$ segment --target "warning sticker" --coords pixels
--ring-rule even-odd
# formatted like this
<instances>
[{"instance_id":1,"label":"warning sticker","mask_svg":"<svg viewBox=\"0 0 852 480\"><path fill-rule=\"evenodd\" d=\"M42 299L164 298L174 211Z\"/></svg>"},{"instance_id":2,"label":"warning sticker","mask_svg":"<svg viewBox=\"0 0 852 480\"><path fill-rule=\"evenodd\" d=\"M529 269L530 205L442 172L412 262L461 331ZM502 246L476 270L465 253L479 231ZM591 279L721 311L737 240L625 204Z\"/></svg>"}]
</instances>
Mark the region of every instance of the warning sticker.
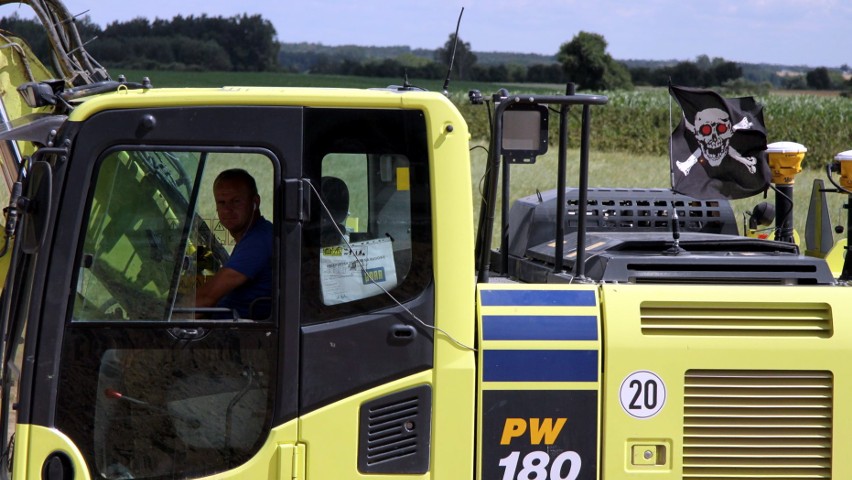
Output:
<instances>
[{"instance_id":1,"label":"warning sticker","mask_svg":"<svg viewBox=\"0 0 852 480\"><path fill-rule=\"evenodd\" d=\"M229 247L234 245L235 243L232 236L230 234L218 219L207 218L203 221L212 226L212 230L213 234L216 239L221 245Z\"/></svg>"}]
</instances>

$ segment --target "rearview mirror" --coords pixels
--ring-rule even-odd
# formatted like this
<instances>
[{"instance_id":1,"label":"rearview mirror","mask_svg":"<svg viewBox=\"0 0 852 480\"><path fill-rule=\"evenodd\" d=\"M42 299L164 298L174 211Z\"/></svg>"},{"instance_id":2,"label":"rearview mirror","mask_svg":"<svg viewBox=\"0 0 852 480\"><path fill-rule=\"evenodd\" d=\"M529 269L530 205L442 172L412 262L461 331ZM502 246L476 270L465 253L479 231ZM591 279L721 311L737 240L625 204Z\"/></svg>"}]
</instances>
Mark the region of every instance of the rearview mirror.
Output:
<instances>
[{"instance_id":1,"label":"rearview mirror","mask_svg":"<svg viewBox=\"0 0 852 480\"><path fill-rule=\"evenodd\" d=\"M38 161L33 163L28 173L28 177L25 197L27 200L21 234L21 248L25 253L30 254L37 252L43 242L47 226L52 199L52 170L48 162Z\"/></svg>"}]
</instances>

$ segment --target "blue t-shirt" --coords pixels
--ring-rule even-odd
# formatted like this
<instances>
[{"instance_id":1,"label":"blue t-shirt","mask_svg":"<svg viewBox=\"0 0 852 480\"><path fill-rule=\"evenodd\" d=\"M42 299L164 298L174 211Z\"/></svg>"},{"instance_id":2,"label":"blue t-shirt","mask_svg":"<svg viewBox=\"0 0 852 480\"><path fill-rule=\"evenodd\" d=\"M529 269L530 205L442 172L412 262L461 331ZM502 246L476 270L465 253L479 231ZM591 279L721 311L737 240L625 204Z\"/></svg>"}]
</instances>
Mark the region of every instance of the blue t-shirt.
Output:
<instances>
[{"instance_id":1,"label":"blue t-shirt","mask_svg":"<svg viewBox=\"0 0 852 480\"><path fill-rule=\"evenodd\" d=\"M248 281L227 294L217 303L217 307L223 307L237 310L241 318L265 319L269 317L271 312L272 280L273 227L271 222L261 216L236 245L224 267L232 269L248 277ZM258 300L255 304L254 308L250 308L254 300Z\"/></svg>"}]
</instances>

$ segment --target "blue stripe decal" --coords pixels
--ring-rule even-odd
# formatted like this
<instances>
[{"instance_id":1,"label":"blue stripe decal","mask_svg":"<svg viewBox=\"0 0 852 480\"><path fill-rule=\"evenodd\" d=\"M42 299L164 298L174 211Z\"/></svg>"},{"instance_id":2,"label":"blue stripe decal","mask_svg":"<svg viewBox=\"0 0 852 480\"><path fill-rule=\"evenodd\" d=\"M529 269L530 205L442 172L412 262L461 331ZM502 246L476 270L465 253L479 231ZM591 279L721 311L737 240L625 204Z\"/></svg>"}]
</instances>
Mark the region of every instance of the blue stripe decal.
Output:
<instances>
[{"instance_id":1,"label":"blue stripe decal","mask_svg":"<svg viewBox=\"0 0 852 480\"><path fill-rule=\"evenodd\" d=\"M597 323L597 318L593 316L540 316L536 315L522 316L507 316L485 315L482 319L484 340L598 340Z\"/></svg>"},{"instance_id":2,"label":"blue stripe decal","mask_svg":"<svg viewBox=\"0 0 852 480\"><path fill-rule=\"evenodd\" d=\"M594 350L485 350L483 354L483 380L487 382L593 382L598 380L598 352Z\"/></svg>"},{"instance_id":3,"label":"blue stripe decal","mask_svg":"<svg viewBox=\"0 0 852 480\"><path fill-rule=\"evenodd\" d=\"M482 306L596 306L595 291L588 290L482 290L480 293Z\"/></svg>"}]
</instances>

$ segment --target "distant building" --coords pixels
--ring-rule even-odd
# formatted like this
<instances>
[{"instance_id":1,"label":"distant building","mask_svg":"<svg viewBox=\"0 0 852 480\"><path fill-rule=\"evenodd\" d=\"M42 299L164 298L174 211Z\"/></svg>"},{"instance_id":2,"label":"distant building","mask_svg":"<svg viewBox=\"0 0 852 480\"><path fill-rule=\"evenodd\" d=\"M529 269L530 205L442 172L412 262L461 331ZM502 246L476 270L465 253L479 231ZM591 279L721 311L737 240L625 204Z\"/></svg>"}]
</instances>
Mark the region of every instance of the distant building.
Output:
<instances>
[{"instance_id":1,"label":"distant building","mask_svg":"<svg viewBox=\"0 0 852 480\"><path fill-rule=\"evenodd\" d=\"M783 69L776 72L777 77L787 78L804 76L805 72L800 71L796 71Z\"/></svg>"}]
</instances>

